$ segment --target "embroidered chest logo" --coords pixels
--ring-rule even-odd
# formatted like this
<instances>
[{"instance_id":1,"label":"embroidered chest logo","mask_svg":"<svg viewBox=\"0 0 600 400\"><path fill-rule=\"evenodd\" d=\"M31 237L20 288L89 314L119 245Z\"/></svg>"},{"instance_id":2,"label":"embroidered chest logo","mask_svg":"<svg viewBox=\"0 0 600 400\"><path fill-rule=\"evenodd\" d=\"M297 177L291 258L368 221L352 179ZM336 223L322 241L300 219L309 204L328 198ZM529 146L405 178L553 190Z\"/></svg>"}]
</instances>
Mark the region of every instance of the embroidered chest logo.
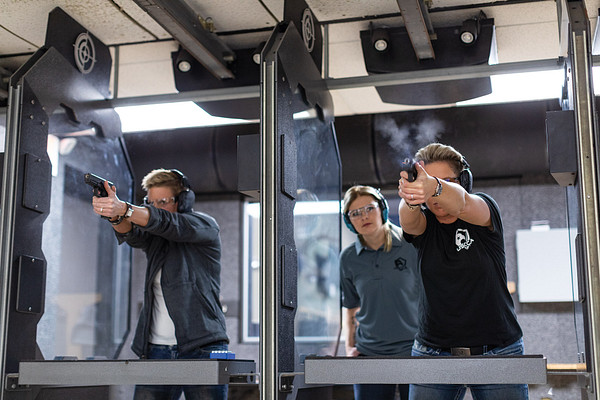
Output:
<instances>
[{"instance_id":1,"label":"embroidered chest logo","mask_svg":"<svg viewBox=\"0 0 600 400\"><path fill-rule=\"evenodd\" d=\"M464 249L468 250L470 246L473 242L474 240L470 238L470 237L469 233L467 229L458 229L456 230L455 239L455 243L457 247L457 251Z\"/></svg>"},{"instance_id":2,"label":"embroidered chest logo","mask_svg":"<svg viewBox=\"0 0 600 400\"><path fill-rule=\"evenodd\" d=\"M396 270L402 271L407 268L406 265L406 261L405 259L400 257L395 260L395 265L394 269L398 269Z\"/></svg>"}]
</instances>

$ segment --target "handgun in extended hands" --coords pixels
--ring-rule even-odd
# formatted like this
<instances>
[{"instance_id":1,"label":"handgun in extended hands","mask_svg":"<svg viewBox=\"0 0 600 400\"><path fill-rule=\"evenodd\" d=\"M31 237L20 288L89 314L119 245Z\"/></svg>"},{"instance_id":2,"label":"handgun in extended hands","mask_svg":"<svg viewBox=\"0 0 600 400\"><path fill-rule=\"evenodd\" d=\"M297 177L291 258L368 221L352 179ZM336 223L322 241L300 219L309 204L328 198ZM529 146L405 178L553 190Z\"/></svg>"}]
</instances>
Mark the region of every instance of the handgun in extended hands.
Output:
<instances>
[{"instance_id":1,"label":"handgun in extended hands","mask_svg":"<svg viewBox=\"0 0 600 400\"><path fill-rule=\"evenodd\" d=\"M408 180L409 182L413 182L417 177L417 172L416 161L413 159L409 158L405 158L401 164L400 169L402 171L406 171L408 175Z\"/></svg>"},{"instance_id":2,"label":"handgun in extended hands","mask_svg":"<svg viewBox=\"0 0 600 400\"><path fill-rule=\"evenodd\" d=\"M99 197L107 197L108 195L103 182L107 181L110 187L114 186L113 183L92 173L85 173L84 176L85 183L91 186L93 189L94 196Z\"/></svg>"}]
</instances>

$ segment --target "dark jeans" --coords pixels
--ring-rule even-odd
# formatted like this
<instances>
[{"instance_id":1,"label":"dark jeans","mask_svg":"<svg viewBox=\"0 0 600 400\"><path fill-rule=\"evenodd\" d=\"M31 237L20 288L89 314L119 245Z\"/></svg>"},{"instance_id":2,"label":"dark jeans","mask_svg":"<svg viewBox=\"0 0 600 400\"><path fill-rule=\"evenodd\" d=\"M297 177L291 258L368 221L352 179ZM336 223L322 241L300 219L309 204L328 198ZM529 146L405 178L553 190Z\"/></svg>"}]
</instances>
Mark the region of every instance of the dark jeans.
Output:
<instances>
[{"instance_id":1,"label":"dark jeans","mask_svg":"<svg viewBox=\"0 0 600 400\"><path fill-rule=\"evenodd\" d=\"M524 384L474 384L468 385L446 384L420 384L418 385L411 385L410 392L410 400L460 400L464 398L468 386L474 400L529 400L528 385ZM522 338L514 343L503 348L496 348L488 350L484 355L499 355L504 356L524 354L523 342ZM412 356L452 356L449 352L429 347L415 340L412 351Z\"/></svg>"},{"instance_id":2,"label":"dark jeans","mask_svg":"<svg viewBox=\"0 0 600 400\"><path fill-rule=\"evenodd\" d=\"M183 392L186 400L227 400L228 385L186 385L182 386L160 385L137 385L135 389L134 400L178 400ZM220 350L225 351L229 349L227 343L223 342L209 345L196 349L192 352L184 354L179 354L176 346L158 345L150 344L148 358L151 359L205 359L210 358L210 352Z\"/></svg>"},{"instance_id":3,"label":"dark jeans","mask_svg":"<svg viewBox=\"0 0 600 400\"><path fill-rule=\"evenodd\" d=\"M400 394L400 400L408 400L409 392L409 384L354 384L354 400L394 400L397 386Z\"/></svg>"}]
</instances>

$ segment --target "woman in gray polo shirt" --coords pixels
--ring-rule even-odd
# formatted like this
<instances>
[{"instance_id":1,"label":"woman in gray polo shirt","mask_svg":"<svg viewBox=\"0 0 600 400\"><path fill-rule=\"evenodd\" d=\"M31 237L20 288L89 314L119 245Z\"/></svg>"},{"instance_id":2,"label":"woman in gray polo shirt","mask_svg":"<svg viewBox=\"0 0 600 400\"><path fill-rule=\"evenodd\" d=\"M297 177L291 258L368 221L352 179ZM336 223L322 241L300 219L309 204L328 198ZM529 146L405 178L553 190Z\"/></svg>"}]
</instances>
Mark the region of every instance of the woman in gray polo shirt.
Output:
<instances>
[{"instance_id":1,"label":"woman in gray polo shirt","mask_svg":"<svg viewBox=\"0 0 600 400\"><path fill-rule=\"evenodd\" d=\"M353 186L345 193L343 213L344 220L348 228L358 236L356 242L342 251L340 258L340 268L342 295L342 304L345 309L344 323L346 324L346 355L351 357L362 356L404 356L409 357L418 325L418 304L421 291L421 283L417 268L417 253L413 246L403 239L401 229L388 221L388 208L386 200L379 191L369 186ZM394 399L397 386L402 400L408 399L409 385L355 384L354 388L355 400L377 399L379 400Z\"/></svg>"}]
</instances>

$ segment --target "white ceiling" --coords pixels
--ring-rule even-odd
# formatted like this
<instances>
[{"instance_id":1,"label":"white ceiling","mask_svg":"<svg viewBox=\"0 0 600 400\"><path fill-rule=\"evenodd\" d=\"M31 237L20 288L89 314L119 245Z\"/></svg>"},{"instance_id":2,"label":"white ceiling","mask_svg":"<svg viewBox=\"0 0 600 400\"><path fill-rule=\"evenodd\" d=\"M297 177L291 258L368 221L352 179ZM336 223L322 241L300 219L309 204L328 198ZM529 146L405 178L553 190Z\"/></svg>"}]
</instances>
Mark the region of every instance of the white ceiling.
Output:
<instances>
[{"instance_id":1,"label":"white ceiling","mask_svg":"<svg viewBox=\"0 0 600 400\"><path fill-rule=\"evenodd\" d=\"M114 50L119 48L119 86L112 91L119 97L172 93L176 92L172 76L170 54L178 46L162 28L132 0L0 0L0 67L14 71L35 51L44 44L48 12L58 6ZM498 63L553 59L559 56L558 22L556 4L553 0L529 1L430 0L430 19L434 27L454 26L482 11L495 22ZM328 25L329 43L329 74L332 79L367 75L364 65L359 35L372 22L377 26L399 27L404 25L396 0L306 0L318 20ZM185 0L200 17L213 19L216 33L232 48L250 48L269 37L269 32L283 17L283 0ZM407 107L382 103L373 87L332 91L336 115L357 114L408 109ZM595 28L600 0L587 0L586 5L592 29ZM230 33L244 31L241 35Z\"/></svg>"}]
</instances>

